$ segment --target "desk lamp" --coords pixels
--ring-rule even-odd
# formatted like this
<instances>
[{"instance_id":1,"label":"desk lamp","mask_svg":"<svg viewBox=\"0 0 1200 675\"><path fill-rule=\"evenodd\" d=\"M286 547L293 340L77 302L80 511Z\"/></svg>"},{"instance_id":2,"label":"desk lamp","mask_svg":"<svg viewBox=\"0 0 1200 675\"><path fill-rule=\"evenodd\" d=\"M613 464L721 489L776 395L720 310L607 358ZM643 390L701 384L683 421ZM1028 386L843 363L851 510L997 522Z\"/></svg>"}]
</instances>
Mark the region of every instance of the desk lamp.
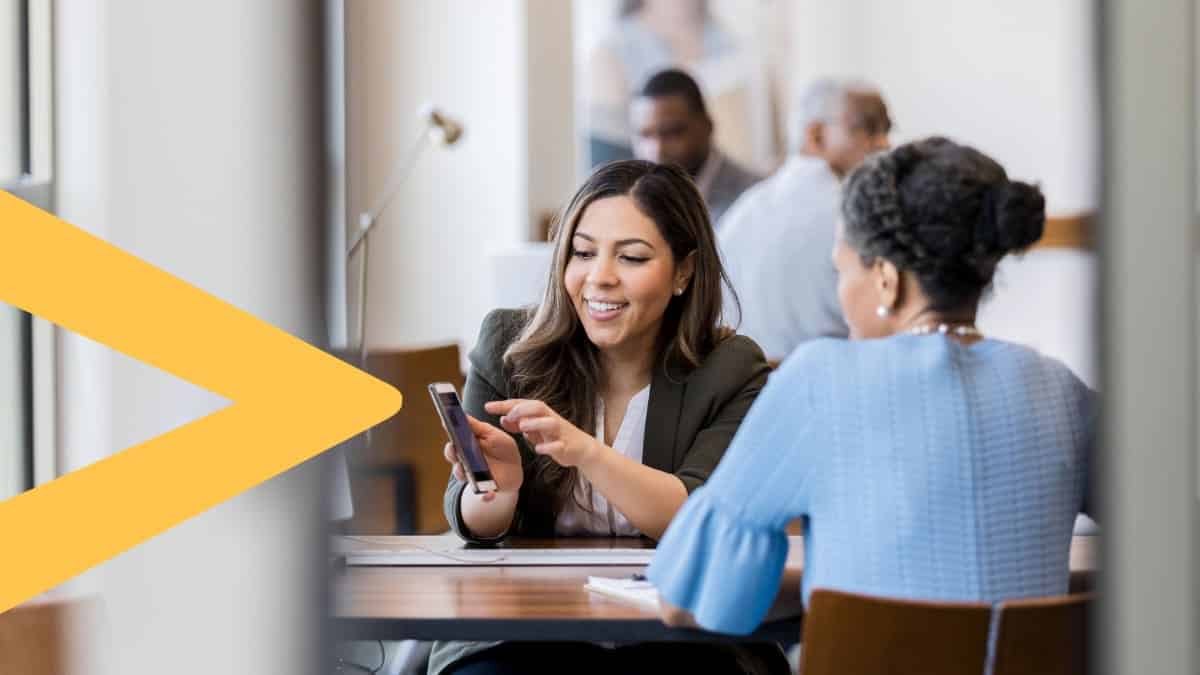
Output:
<instances>
[{"instance_id":1,"label":"desk lamp","mask_svg":"<svg viewBox=\"0 0 1200 675\"><path fill-rule=\"evenodd\" d=\"M347 250L346 257L347 268L358 250L362 250L362 262L360 266L357 303L359 350L359 368L365 371L367 354L366 331L367 272L368 260L368 237L378 218L387 207L406 180L417 160L429 142L442 146L450 146L457 142L463 134L463 128L461 124L443 114L430 104L421 108L422 130L406 153L398 159L382 192L371 208L359 215L357 233Z\"/></svg>"}]
</instances>

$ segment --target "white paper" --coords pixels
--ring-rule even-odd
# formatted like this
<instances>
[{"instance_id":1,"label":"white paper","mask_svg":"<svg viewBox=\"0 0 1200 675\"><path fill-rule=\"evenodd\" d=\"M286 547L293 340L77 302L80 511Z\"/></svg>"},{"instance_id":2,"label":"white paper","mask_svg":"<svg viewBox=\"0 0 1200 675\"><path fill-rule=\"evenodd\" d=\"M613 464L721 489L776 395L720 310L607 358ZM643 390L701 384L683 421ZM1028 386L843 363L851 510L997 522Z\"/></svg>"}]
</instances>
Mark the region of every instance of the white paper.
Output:
<instances>
[{"instance_id":1,"label":"white paper","mask_svg":"<svg viewBox=\"0 0 1200 675\"><path fill-rule=\"evenodd\" d=\"M649 581L626 578L614 578L589 576L587 582L584 586L586 590L604 595L626 603L655 611L659 611L659 597L656 589Z\"/></svg>"}]
</instances>

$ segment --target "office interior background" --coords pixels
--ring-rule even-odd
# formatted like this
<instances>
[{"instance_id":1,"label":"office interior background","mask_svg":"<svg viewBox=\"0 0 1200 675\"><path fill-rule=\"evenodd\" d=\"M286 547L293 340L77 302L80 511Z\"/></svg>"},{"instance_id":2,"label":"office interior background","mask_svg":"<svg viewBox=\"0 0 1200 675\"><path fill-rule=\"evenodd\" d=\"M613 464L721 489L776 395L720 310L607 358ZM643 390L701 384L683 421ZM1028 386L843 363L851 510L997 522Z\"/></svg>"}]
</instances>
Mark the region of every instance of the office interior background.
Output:
<instances>
[{"instance_id":1,"label":"office interior background","mask_svg":"<svg viewBox=\"0 0 1200 675\"><path fill-rule=\"evenodd\" d=\"M421 128L418 109L431 102L463 123L465 135L454 147L425 149L372 232L366 341L372 349L410 349L453 343L465 355L488 309L536 299L538 274L511 274L515 262L541 260L544 225L587 172L605 86L595 64L622 4L611 0L387 1L363 0L223 0L159 3L142 0L0 0L0 184L58 216L313 344L340 351L356 346L357 264L344 258L358 215L376 200ZM791 95L805 80L822 75L862 78L881 88L896 124L893 143L937 133L974 145L1046 191L1049 241L1002 269L980 326L991 335L1032 345L1065 361L1086 383L1105 391L1105 588L1101 645L1111 672L1197 672L1196 523L1200 485L1196 406L1196 8L1187 0L1087 2L714 0L706 5L734 47L714 60L711 86L721 88L717 138L736 158L767 172L784 158L783 128ZM85 672L320 672L323 466L303 466L88 572L55 593L87 601L70 648ZM134 360L4 305L0 321L0 497L8 497L217 410L225 401ZM406 406L424 405L421 391L406 391Z\"/></svg>"}]
</instances>

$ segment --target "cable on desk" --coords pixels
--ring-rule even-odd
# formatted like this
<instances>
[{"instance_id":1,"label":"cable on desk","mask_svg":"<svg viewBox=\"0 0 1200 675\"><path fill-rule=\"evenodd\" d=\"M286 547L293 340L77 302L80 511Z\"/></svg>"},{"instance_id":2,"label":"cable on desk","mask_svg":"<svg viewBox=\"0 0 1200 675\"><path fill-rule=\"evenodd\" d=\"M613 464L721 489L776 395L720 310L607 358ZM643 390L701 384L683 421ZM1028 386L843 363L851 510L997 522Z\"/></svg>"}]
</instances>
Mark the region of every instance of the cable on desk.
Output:
<instances>
[{"instance_id":1,"label":"cable on desk","mask_svg":"<svg viewBox=\"0 0 1200 675\"><path fill-rule=\"evenodd\" d=\"M472 564L501 562L507 559L507 555L501 555L497 557L488 559L471 559L458 557L448 553L411 543L390 541L380 541L366 537L350 535L343 535L341 538L368 544L415 549L434 555L458 562ZM344 555L354 555L353 551L344 553Z\"/></svg>"}]
</instances>

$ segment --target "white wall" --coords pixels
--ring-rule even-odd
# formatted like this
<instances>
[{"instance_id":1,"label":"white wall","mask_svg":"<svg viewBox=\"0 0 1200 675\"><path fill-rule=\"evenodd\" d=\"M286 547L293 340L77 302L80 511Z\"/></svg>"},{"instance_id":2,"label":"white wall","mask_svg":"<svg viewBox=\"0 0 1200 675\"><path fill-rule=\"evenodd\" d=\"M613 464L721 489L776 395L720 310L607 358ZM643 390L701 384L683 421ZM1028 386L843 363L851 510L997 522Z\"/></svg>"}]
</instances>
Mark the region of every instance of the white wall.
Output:
<instances>
[{"instance_id":1,"label":"white wall","mask_svg":"<svg viewBox=\"0 0 1200 675\"><path fill-rule=\"evenodd\" d=\"M347 89L346 100L348 207L350 223L377 199L392 166L421 130L415 112L423 102L432 102L463 122L467 132L456 146L428 149L416 164L405 186L379 219L371 236L367 341L373 347L405 347L457 341L473 344L482 318L489 309L486 255L525 239L529 221L525 70L525 3L519 0L420 2L382 2L346 0ZM356 260L350 267L351 320L357 325L354 309L358 270Z\"/></svg>"},{"instance_id":2,"label":"white wall","mask_svg":"<svg viewBox=\"0 0 1200 675\"><path fill-rule=\"evenodd\" d=\"M525 144L528 149L526 190L528 197L528 217L533 224L544 212L557 212L573 193L579 181L574 169L578 166L575 120L575 100L572 21L574 3L564 0L525 0L523 13L525 21L523 58L525 75L523 81L527 96L525 110Z\"/></svg>"},{"instance_id":3,"label":"white wall","mask_svg":"<svg viewBox=\"0 0 1200 675\"><path fill-rule=\"evenodd\" d=\"M213 0L203 3L161 3L150 0L63 0L57 4L56 55L58 210L62 217L303 339L321 339L321 147L320 4L287 0ZM309 467L269 482L89 572L72 586L100 596L102 613L82 638L88 673L215 673L303 672L315 662L317 619L311 603L320 589L315 574L318 517L314 475ZM77 336L59 332L59 447L63 471L76 468L217 409L223 400Z\"/></svg>"},{"instance_id":4,"label":"white wall","mask_svg":"<svg viewBox=\"0 0 1200 675\"><path fill-rule=\"evenodd\" d=\"M1072 213L1096 208L1098 109L1093 58L1094 3L1088 0L985 2L981 0L928 0L898 3L887 0L852 0L832 4L819 0L797 0L792 8L791 81L796 84L823 74L866 78L882 88L895 123L895 143L938 133L972 145L1000 161L1013 177L1041 182L1051 214Z\"/></svg>"}]
</instances>

